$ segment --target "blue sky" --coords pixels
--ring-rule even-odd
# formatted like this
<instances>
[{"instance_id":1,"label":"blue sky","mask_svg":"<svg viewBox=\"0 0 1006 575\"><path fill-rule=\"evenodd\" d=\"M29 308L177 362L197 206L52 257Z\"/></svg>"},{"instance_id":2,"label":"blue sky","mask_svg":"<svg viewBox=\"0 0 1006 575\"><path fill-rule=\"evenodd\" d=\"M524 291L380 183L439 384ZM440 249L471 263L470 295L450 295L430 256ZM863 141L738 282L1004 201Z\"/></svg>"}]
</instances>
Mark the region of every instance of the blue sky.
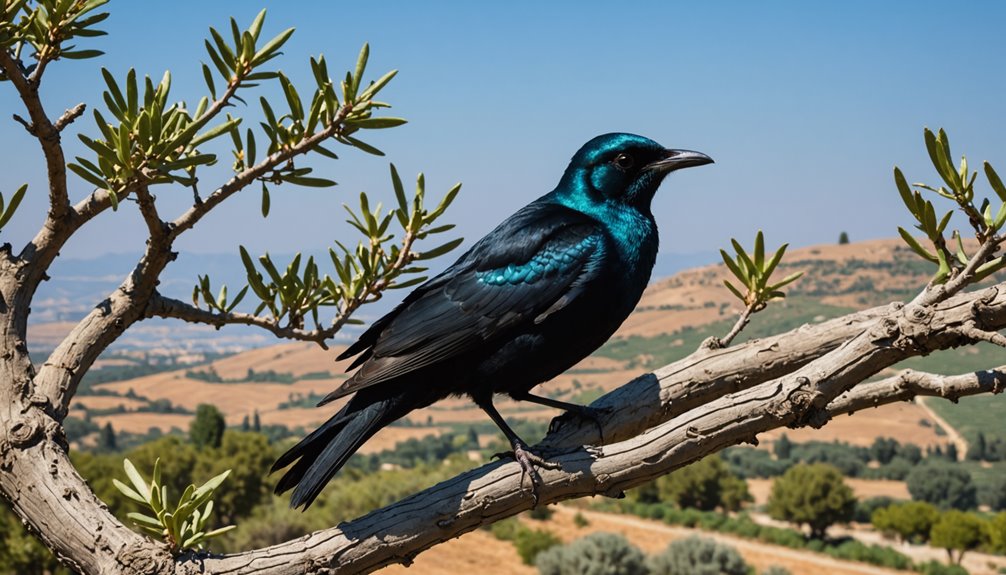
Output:
<instances>
[{"instance_id":1,"label":"blue sky","mask_svg":"<svg viewBox=\"0 0 1006 575\"><path fill-rule=\"evenodd\" d=\"M370 41L372 78L394 67L401 71L382 96L410 123L402 128L374 133L368 140L388 152L383 160L346 150L338 162L316 162L319 173L340 182L336 189L276 189L270 218L261 219L257 190L227 205L179 243L182 250L235 253L239 243L259 252L316 251L347 235L340 206L364 190L390 200L387 160L394 161L405 175L425 170L431 195L437 196L458 180L465 186L449 217L471 243L514 210L553 188L573 151L596 134L612 131L639 132L668 146L700 150L716 158L716 164L671 175L654 202L664 252L685 253L714 251L736 237L749 245L757 228L765 229L770 245L786 241L796 245L833 242L844 229L854 240L895 236L896 226L910 224L893 186L891 167L901 165L910 181L936 181L921 139L923 126L947 128L957 156L967 152L974 167L987 158L1006 172L1005 36L1001 30L1006 4L995 2L599 2L236 2L110 2L109 37L83 42L108 53L95 61L56 63L47 74L43 97L54 115L79 101L100 104L102 65L121 78L130 66L157 79L169 67L174 74L174 97L195 100L203 93L199 62L207 60L201 44L209 25L224 29L231 14L244 26L262 6L270 9L264 35L292 26L298 30L275 65L296 80L309 81L308 56L324 52L333 73L351 66L362 43ZM0 144L6 167L0 174L0 191L8 194L26 180L32 193L1 238L20 246L35 232L44 214L44 170L37 145L9 117L23 110L8 83L0 85L0 122L6 122ZM133 205L101 217L63 254L72 257L141 249L144 227ZM70 128L65 140L71 157L83 152L74 134L96 132L89 113ZM186 191L161 189L157 195L179 211L190 197ZM88 185L71 175L72 197L84 197ZM205 188L227 177L222 169L203 178Z\"/></svg>"}]
</instances>

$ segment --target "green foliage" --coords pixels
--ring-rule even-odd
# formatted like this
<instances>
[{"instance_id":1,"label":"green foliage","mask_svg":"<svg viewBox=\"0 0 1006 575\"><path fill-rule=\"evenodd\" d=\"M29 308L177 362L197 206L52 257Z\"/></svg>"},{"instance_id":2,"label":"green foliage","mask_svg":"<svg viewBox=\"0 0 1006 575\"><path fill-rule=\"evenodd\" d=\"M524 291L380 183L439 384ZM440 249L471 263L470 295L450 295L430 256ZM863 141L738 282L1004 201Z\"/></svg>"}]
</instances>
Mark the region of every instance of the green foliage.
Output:
<instances>
[{"instance_id":1,"label":"green foliage","mask_svg":"<svg viewBox=\"0 0 1006 575\"><path fill-rule=\"evenodd\" d=\"M793 444L792 442L784 432L773 444L773 452L777 459L782 460L789 459L791 456Z\"/></svg>"},{"instance_id":2,"label":"green foliage","mask_svg":"<svg viewBox=\"0 0 1006 575\"><path fill-rule=\"evenodd\" d=\"M71 2L66 0L42 0L33 3L25 0L6 0L0 7L0 48L7 49L13 48L14 54L20 56L25 43L33 48L31 56L37 62L28 67L27 73L34 73L48 62L60 59L86 59L102 55L103 51L92 49L77 49L76 45L65 45L71 40L105 35L105 32L93 27L107 18L109 13L93 13L95 9L105 4L109 0L92 0ZM1 74L0 81L7 80Z\"/></svg>"},{"instance_id":3,"label":"green foliage","mask_svg":"<svg viewBox=\"0 0 1006 575\"><path fill-rule=\"evenodd\" d=\"M573 522L575 526L579 528L583 528L589 526L590 522L582 513L578 511L573 518Z\"/></svg>"},{"instance_id":4,"label":"green foliage","mask_svg":"<svg viewBox=\"0 0 1006 575\"><path fill-rule=\"evenodd\" d=\"M989 481L978 486L978 502L989 507L993 511L999 511L1006 510L1006 477L998 476L993 478Z\"/></svg>"},{"instance_id":5,"label":"green foliage","mask_svg":"<svg viewBox=\"0 0 1006 575\"><path fill-rule=\"evenodd\" d=\"M215 406L208 404L201 404L197 406L195 417L190 424L189 433L190 440L197 449L212 448L220 447L226 427L226 423L223 414Z\"/></svg>"},{"instance_id":6,"label":"green foliage","mask_svg":"<svg viewBox=\"0 0 1006 575\"><path fill-rule=\"evenodd\" d=\"M890 534L895 534L904 542L922 543L928 540L931 529L939 517L939 511L934 505L924 502L913 501L897 503L884 508L877 509L873 514L871 520L874 527L880 531Z\"/></svg>"},{"instance_id":7,"label":"green foliage","mask_svg":"<svg viewBox=\"0 0 1006 575\"><path fill-rule=\"evenodd\" d=\"M704 537L692 536L671 543L664 552L651 556L648 561L650 575L747 575L749 567L735 548Z\"/></svg>"},{"instance_id":8,"label":"green foliage","mask_svg":"<svg viewBox=\"0 0 1006 575\"><path fill-rule=\"evenodd\" d=\"M966 158L962 156L959 168L953 167L948 135L941 128L937 134L926 128L924 132L925 143L933 165L945 184L937 188L921 183L912 184L916 189L912 190L899 168L894 169L895 183L903 202L918 222L915 227L926 235L934 247L932 251L923 246L904 228L898 227L899 233L910 248L922 258L936 264L938 268L932 279L932 283L942 283L965 268L973 257L965 252L960 231L954 230L950 238L957 241L954 249L948 246L944 233L950 221L953 210L947 212L937 220L936 210L932 202L925 200L919 190L927 190L956 203L958 208L966 215L979 241L983 243L990 241L1006 222L1006 187L988 162L984 162L984 171L991 187L1002 203L994 215L990 199L983 199L976 208L974 184L977 176L977 172L970 172ZM1001 256L976 263L975 278L980 280L1006 266L1006 258Z\"/></svg>"},{"instance_id":9,"label":"green foliage","mask_svg":"<svg viewBox=\"0 0 1006 575\"><path fill-rule=\"evenodd\" d=\"M772 565L762 571L762 575L792 575L792 573L787 569L781 566L776 565Z\"/></svg>"},{"instance_id":10,"label":"green foliage","mask_svg":"<svg viewBox=\"0 0 1006 575\"><path fill-rule=\"evenodd\" d=\"M425 178L420 173L412 200L407 199L403 184L393 163L391 169L392 186L397 200L397 207L383 214L381 205L372 208L367 194L361 194L359 212L346 207L350 217L346 222L362 234L363 240L352 250L337 241L338 249L328 250L332 266L332 274L323 276L313 257L308 257L301 270L302 256L297 253L282 273L268 254L260 256L257 264L242 245L239 251L247 273L248 285L228 304L226 286L221 287L219 295L213 296L209 277L201 277L193 292L193 302L198 306L201 300L212 310L228 314L236 305L249 286L259 301L254 315L268 310L274 323L286 322L291 327L302 328L306 317L311 316L317 329L322 329L318 317L319 308L336 307L343 321L348 321L348 313L361 305L375 301L385 289L397 289L411 287L428 279L421 275L427 268L412 264L444 255L460 245L461 239L454 239L428 250L416 251L413 242L452 230L454 225L434 226L460 191L460 183L449 190L436 208L430 209L425 206ZM402 237L401 243L391 242L396 236L388 231L393 220L400 226Z\"/></svg>"},{"instance_id":11,"label":"green foliage","mask_svg":"<svg viewBox=\"0 0 1006 575\"><path fill-rule=\"evenodd\" d=\"M524 565L534 565L536 559L540 553L557 546L561 544L561 540L554 534L550 531L546 530L524 528L518 530L513 539L513 544Z\"/></svg>"},{"instance_id":12,"label":"green foliage","mask_svg":"<svg viewBox=\"0 0 1006 575\"><path fill-rule=\"evenodd\" d=\"M26 529L11 510L6 500L0 500L0 575L62 575L70 573L67 569L61 566L52 553L33 536Z\"/></svg>"},{"instance_id":13,"label":"green foliage","mask_svg":"<svg viewBox=\"0 0 1006 575\"><path fill-rule=\"evenodd\" d=\"M1001 554L1006 554L1006 512L1000 512L988 520L986 525L987 537L990 549L994 552Z\"/></svg>"},{"instance_id":14,"label":"green foliage","mask_svg":"<svg viewBox=\"0 0 1006 575\"><path fill-rule=\"evenodd\" d=\"M976 505L976 489L968 472L953 464L944 464L929 463L917 467L908 475L906 482L913 499L928 502L942 508L951 508L964 510L973 509Z\"/></svg>"},{"instance_id":15,"label":"green foliage","mask_svg":"<svg viewBox=\"0 0 1006 575\"><path fill-rule=\"evenodd\" d=\"M810 526L812 538L823 539L829 526L835 523L850 521L854 513L856 501L851 489L844 483L841 473L833 466L826 464L797 464L774 481L768 503L768 511L772 518Z\"/></svg>"},{"instance_id":16,"label":"green foliage","mask_svg":"<svg viewBox=\"0 0 1006 575\"><path fill-rule=\"evenodd\" d=\"M850 241L848 233L844 231L843 230L840 234L838 242L839 245L844 245L849 244Z\"/></svg>"},{"instance_id":17,"label":"green foliage","mask_svg":"<svg viewBox=\"0 0 1006 575\"><path fill-rule=\"evenodd\" d=\"M113 484L125 496L141 504L144 510L152 512L153 516L143 513L131 512L126 515L140 530L148 535L162 538L173 554L188 549L203 549L208 540L232 530L234 525L209 530L209 521L214 505L212 498L215 491L229 475L229 469L198 487L190 483L176 503L172 506L168 489L162 482L159 460L155 461L152 478L149 484L129 460L125 458L123 466L131 486L113 478Z\"/></svg>"},{"instance_id":18,"label":"green foliage","mask_svg":"<svg viewBox=\"0 0 1006 575\"><path fill-rule=\"evenodd\" d=\"M576 540L569 544L553 547L539 554L535 563L541 575L647 575L647 569L643 553L619 534L597 532Z\"/></svg>"},{"instance_id":19,"label":"green foliage","mask_svg":"<svg viewBox=\"0 0 1006 575\"><path fill-rule=\"evenodd\" d=\"M549 505L538 505L531 509L528 515L531 519L542 521L547 521L554 515L554 511Z\"/></svg>"},{"instance_id":20,"label":"green foliage","mask_svg":"<svg viewBox=\"0 0 1006 575\"><path fill-rule=\"evenodd\" d=\"M664 501L671 502L682 508L694 508L705 511L721 508L725 511L738 511L745 502L753 500L747 489L746 483L731 472L718 455L712 455L655 480L652 487L643 485L633 496L642 501Z\"/></svg>"},{"instance_id":21,"label":"green foliage","mask_svg":"<svg viewBox=\"0 0 1006 575\"><path fill-rule=\"evenodd\" d=\"M117 450L117 442L114 429L110 422L106 422L106 424L99 430L98 448L100 451L113 452Z\"/></svg>"},{"instance_id":22,"label":"green foliage","mask_svg":"<svg viewBox=\"0 0 1006 575\"><path fill-rule=\"evenodd\" d=\"M941 514L938 521L933 525L930 535L930 541L932 546L946 549L951 561L959 565L966 551L977 548L983 541L986 529L985 522L973 514L955 510L950 510ZM957 558L954 557L954 551L958 552Z\"/></svg>"},{"instance_id":23,"label":"green foliage","mask_svg":"<svg viewBox=\"0 0 1006 575\"><path fill-rule=\"evenodd\" d=\"M730 239L736 253L733 257L724 250L720 250L722 258L727 267L745 289L744 293L729 281L724 279L725 286L738 298L753 311L760 311L772 299L785 297L785 293L780 289L802 276L803 271L791 274L775 284L769 284L768 282L789 245L784 244L766 261L763 232L759 230L756 236L753 254L749 256L737 240Z\"/></svg>"},{"instance_id":24,"label":"green foliage","mask_svg":"<svg viewBox=\"0 0 1006 575\"><path fill-rule=\"evenodd\" d=\"M916 565L915 570L923 575L969 575L968 571L960 565L948 565L941 562L930 560L930 561Z\"/></svg>"}]
</instances>

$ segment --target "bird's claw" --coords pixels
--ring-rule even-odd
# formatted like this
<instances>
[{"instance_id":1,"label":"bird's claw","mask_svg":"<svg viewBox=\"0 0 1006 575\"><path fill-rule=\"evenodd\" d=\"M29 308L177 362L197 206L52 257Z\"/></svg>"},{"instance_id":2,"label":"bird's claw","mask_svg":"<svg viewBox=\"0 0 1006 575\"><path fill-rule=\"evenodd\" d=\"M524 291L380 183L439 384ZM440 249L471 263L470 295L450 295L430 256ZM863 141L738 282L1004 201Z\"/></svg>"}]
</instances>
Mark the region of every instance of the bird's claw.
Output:
<instances>
[{"instance_id":1,"label":"bird's claw","mask_svg":"<svg viewBox=\"0 0 1006 575\"><path fill-rule=\"evenodd\" d=\"M552 470L561 468L560 464L545 459L532 452L528 446L522 442L518 441L512 444L514 450L507 452L502 452L494 454L491 459L501 459L505 457L510 458L517 462L521 468L521 486L526 475L530 480L531 484L531 492L533 507L538 505L538 489L541 485L541 478L535 466Z\"/></svg>"}]
</instances>

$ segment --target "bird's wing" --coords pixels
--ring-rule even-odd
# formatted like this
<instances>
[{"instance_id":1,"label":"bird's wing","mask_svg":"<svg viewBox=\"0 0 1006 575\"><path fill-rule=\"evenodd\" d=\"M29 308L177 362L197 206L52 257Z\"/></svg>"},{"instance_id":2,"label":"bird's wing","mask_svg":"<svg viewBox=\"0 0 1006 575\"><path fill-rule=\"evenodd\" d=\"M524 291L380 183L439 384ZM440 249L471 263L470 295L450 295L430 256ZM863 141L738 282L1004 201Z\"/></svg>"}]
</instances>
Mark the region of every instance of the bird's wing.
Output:
<instances>
[{"instance_id":1,"label":"bird's wing","mask_svg":"<svg viewBox=\"0 0 1006 575\"><path fill-rule=\"evenodd\" d=\"M341 358L361 353L352 367L361 367L352 377L325 399L323 403L467 352L519 325L538 323L573 301L597 272L596 263L603 248L603 234L596 221L581 213L557 204L535 202L517 213L484 238L450 268L409 295L398 308L374 324Z\"/></svg>"}]
</instances>

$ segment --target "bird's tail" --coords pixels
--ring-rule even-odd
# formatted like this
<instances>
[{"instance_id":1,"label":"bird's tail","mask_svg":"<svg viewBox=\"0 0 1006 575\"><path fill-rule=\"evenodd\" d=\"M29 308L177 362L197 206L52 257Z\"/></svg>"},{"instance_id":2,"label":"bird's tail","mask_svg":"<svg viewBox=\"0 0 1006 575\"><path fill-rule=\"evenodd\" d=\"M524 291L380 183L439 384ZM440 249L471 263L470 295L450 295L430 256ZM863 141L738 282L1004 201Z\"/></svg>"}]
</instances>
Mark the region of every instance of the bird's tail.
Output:
<instances>
[{"instance_id":1,"label":"bird's tail","mask_svg":"<svg viewBox=\"0 0 1006 575\"><path fill-rule=\"evenodd\" d=\"M396 396L369 402L362 406L353 405L362 402L352 401L342 408L338 413L291 448L276 461L272 468L273 472L294 463L278 482L275 491L280 494L294 488L291 498L291 507L309 507L331 478L365 442L379 430L399 417L396 407L400 402Z\"/></svg>"}]
</instances>

